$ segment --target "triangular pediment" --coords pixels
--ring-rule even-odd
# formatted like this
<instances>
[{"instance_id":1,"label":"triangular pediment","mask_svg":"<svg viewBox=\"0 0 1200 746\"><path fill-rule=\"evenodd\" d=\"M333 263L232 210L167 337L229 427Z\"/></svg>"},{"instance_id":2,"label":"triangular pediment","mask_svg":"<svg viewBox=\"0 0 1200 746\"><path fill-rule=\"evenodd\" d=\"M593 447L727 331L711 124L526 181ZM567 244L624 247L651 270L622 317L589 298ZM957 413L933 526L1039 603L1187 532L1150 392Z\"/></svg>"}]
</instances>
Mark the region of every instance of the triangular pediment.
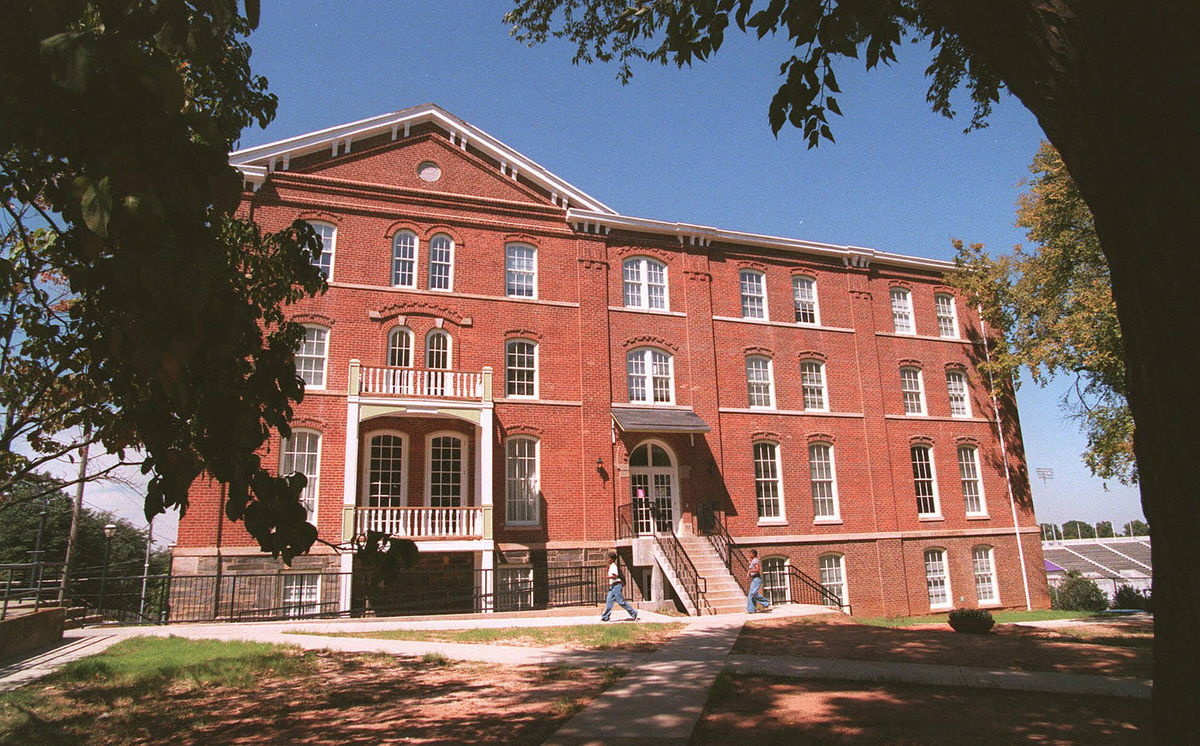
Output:
<instances>
[{"instance_id":1,"label":"triangular pediment","mask_svg":"<svg viewBox=\"0 0 1200 746\"><path fill-rule=\"evenodd\" d=\"M504 200L552 205L564 209L581 208L603 214L616 214L612 209L558 177L514 149L431 103L372 118L350 123L231 153L230 161L256 189L273 172L308 174L381 185Z\"/></svg>"}]
</instances>

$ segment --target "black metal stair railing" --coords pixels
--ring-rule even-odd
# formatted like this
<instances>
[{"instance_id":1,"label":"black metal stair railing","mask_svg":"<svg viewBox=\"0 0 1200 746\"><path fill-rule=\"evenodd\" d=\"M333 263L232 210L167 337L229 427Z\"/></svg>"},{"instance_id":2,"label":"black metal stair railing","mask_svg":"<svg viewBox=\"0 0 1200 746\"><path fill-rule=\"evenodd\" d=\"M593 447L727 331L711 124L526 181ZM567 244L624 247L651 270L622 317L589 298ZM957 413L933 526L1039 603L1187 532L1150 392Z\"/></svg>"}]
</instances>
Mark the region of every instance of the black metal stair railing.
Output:
<instances>
[{"instance_id":1,"label":"black metal stair railing","mask_svg":"<svg viewBox=\"0 0 1200 746\"><path fill-rule=\"evenodd\" d=\"M673 522L670 517L662 514L654 504L647 500L637 507L639 511L648 511L651 518L650 523L653 530L644 536L652 538L686 592L692 600L698 614L703 614L705 609L711 613L716 612L707 598L707 581L699 572L674 532ZM633 524L633 504L621 505L618 509L619 538L635 538L639 535L635 532Z\"/></svg>"}]
</instances>

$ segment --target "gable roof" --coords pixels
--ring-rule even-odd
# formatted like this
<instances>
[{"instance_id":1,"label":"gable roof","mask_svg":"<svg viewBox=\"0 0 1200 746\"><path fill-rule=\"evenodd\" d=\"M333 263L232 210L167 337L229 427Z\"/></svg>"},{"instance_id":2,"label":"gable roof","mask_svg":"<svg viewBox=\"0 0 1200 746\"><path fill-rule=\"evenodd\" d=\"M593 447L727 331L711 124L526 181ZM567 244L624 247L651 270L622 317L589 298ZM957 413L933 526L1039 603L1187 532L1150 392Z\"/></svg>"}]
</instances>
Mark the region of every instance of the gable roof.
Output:
<instances>
[{"instance_id":1,"label":"gable roof","mask_svg":"<svg viewBox=\"0 0 1200 746\"><path fill-rule=\"evenodd\" d=\"M342 144L348 151L354 142L390 132L394 140L417 124L432 123L446 131L452 142L465 149L468 144L500 162L502 172L514 179L519 175L550 192L555 203L564 208L575 206L600 214L617 214L613 209L557 176L531 159L479 129L434 104L429 103L261 145L234 151L228 161L253 183L261 183L280 161L323 150L332 150Z\"/></svg>"}]
</instances>

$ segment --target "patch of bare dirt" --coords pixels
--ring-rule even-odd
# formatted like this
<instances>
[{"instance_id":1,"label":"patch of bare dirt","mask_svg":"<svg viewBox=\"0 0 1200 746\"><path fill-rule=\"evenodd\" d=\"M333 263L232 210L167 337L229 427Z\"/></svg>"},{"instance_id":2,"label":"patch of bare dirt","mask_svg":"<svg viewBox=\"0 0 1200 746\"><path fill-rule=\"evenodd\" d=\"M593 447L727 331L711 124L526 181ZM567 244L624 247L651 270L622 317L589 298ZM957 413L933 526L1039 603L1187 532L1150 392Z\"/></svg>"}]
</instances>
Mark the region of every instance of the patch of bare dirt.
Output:
<instances>
[{"instance_id":1,"label":"patch of bare dirt","mask_svg":"<svg viewBox=\"0 0 1200 746\"><path fill-rule=\"evenodd\" d=\"M751 741L757 744L840 743L869 744L938 744L955 743L1126 744L1152 743L1150 701L1129 699L908 685L872 685L859 683L794 681L749 675L724 678L693 735L692 744L727 744Z\"/></svg>"},{"instance_id":2,"label":"patch of bare dirt","mask_svg":"<svg viewBox=\"0 0 1200 746\"><path fill-rule=\"evenodd\" d=\"M887 628L858 624L842 616L815 621L783 618L757 621L744 627L733 653L961 665L985 668L1059 672L1151 678L1153 625L1149 620L1107 620L1096 624L1056 628L1037 628L998 624L989 635L958 634L944 624L902 628Z\"/></svg>"}]
</instances>

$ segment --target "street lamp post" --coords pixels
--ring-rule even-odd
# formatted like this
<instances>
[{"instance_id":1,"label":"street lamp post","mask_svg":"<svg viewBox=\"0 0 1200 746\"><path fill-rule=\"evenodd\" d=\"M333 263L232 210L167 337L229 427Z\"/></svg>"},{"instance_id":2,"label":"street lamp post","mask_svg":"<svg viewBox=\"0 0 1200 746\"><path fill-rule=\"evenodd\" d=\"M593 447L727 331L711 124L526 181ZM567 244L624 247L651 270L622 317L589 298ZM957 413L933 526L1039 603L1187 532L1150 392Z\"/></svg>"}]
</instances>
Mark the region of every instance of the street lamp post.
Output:
<instances>
[{"instance_id":1,"label":"street lamp post","mask_svg":"<svg viewBox=\"0 0 1200 746\"><path fill-rule=\"evenodd\" d=\"M116 524L110 522L103 527L103 531L105 538L105 549L103 569L98 601L97 607L103 617L106 587L111 551L111 541L115 533L117 528Z\"/></svg>"}]
</instances>

